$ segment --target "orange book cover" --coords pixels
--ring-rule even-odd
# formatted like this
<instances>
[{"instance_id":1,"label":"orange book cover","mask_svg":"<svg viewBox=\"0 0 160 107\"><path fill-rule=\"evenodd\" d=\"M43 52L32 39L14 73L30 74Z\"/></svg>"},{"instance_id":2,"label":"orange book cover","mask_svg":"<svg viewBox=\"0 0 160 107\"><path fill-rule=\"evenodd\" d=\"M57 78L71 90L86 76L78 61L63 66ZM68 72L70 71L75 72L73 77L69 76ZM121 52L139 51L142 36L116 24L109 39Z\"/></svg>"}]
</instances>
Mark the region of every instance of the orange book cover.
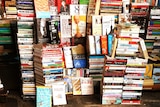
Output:
<instances>
[{"instance_id":1,"label":"orange book cover","mask_svg":"<svg viewBox=\"0 0 160 107\"><path fill-rule=\"evenodd\" d=\"M101 43L101 47L102 51L101 49L102 54L108 54L108 47L107 43L108 45L108 40L106 35L102 35L104 36L100 36Z\"/></svg>"}]
</instances>

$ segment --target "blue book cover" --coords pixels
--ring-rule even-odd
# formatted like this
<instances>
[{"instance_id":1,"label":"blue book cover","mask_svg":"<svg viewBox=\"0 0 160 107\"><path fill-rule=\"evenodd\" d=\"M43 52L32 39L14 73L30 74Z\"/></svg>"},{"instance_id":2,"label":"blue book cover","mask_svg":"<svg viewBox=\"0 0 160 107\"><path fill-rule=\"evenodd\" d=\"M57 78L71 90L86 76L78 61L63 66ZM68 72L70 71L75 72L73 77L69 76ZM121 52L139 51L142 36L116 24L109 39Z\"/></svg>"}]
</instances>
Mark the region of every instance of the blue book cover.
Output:
<instances>
[{"instance_id":1,"label":"blue book cover","mask_svg":"<svg viewBox=\"0 0 160 107\"><path fill-rule=\"evenodd\" d=\"M52 98L51 95L52 97L51 88L50 87L44 86L36 86L36 94L37 92L36 97L36 107L52 107Z\"/></svg>"},{"instance_id":2,"label":"blue book cover","mask_svg":"<svg viewBox=\"0 0 160 107\"><path fill-rule=\"evenodd\" d=\"M86 59L73 59L74 68L86 68L87 64L87 63Z\"/></svg>"},{"instance_id":3,"label":"blue book cover","mask_svg":"<svg viewBox=\"0 0 160 107\"><path fill-rule=\"evenodd\" d=\"M108 37L108 54L111 55L112 47L113 35L109 34Z\"/></svg>"}]
</instances>

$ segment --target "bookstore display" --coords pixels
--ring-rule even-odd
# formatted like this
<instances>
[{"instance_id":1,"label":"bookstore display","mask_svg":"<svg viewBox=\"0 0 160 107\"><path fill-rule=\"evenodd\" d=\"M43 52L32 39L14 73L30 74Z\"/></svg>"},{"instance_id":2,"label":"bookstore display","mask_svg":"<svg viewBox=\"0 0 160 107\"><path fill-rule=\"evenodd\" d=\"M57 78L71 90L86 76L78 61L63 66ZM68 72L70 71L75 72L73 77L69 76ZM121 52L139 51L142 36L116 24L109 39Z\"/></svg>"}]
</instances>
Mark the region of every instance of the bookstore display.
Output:
<instances>
[{"instance_id":1,"label":"bookstore display","mask_svg":"<svg viewBox=\"0 0 160 107\"><path fill-rule=\"evenodd\" d=\"M160 5L158 0L154 3L150 1L122 0L14 0L2 2L4 0L1 0L0 35L0 61L18 56L21 76L21 85L22 97L25 99L36 99L36 107L51 107L55 105L67 105L67 95L87 95L100 94L101 98L101 104L141 104L142 90L155 90L160 89L160 81L159 77L160 63L160 58L159 54L160 50ZM15 30L14 39L11 35L13 30ZM16 25L13 25L13 19ZM13 44L15 44L15 48L13 49ZM17 56L12 53L17 53Z\"/></svg>"}]
</instances>

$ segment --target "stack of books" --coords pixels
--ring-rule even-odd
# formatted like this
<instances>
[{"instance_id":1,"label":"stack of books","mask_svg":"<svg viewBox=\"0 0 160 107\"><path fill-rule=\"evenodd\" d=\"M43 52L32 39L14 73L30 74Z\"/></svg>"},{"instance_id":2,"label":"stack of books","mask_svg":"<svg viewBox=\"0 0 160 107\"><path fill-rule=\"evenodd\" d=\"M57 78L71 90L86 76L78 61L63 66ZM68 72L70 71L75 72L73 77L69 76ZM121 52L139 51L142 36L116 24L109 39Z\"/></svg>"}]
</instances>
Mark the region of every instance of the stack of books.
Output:
<instances>
[{"instance_id":1,"label":"stack of books","mask_svg":"<svg viewBox=\"0 0 160 107\"><path fill-rule=\"evenodd\" d=\"M123 84L124 82L122 97L122 104L141 104L141 99L143 87L144 78L144 74L146 70L146 65L148 61L147 59L137 58L135 59L133 59L127 60L126 68L125 71L124 80Z\"/></svg>"},{"instance_id":2,"label":"stack of books","mask_svg":"<svg viewBox=\"0 0 160 107\"><path fill-rule=\"evenodd\" d=\"M131 3L131 7L130 12L132 16L132 23L134 24L138 24L136 25L140 26L140 32L139 30L140 38L141 36L144 40L146 36L146 30L148 25L147 24L148 20L149 8L149 3L145 2L140 2L136 1L138 2L133 2Z\"/></svg>"},{"instance_id":3,"label":"stack of books","mask_svg":"<svg viewBox=\"0 0 160 107\"><path fill-rule=\"evenodd\" d=\"M89 76L93 78L94 81L101 81L102 77L103 70L104 64L104 55L90 55L89 58L89 63L88 61L89 65Z\"/></svg>"},{"instance_id":4,"label":"stack of books","mask_svg":"<svg viewBox=\"0 0 160 107\"><path fill-rule=\"evenodd\" d=\"M35 77L36 85L51 86L51 84L55 82L55 81L62 80L63 76L64 61L63 60L63 53L62 48L58 47L53 46L55 45L47 44L34 44L34 50L33 54L34 56L33 61L34 59L34 65Z\"/></svg>"},{"instance_id":5,"label":"stack of books","mask_svg":"<svg viewBox=\"0 0 160 107\"><path fill-rule=\"evenodd\" d=\"M159 10L160 12L160 7L158 6L153 6L155 7L151 7L149 19L150 19L148 23L147 35L146 38L149 39L160 39L160 35L159 37L160 34L160 30L159 32L160 28L159 29L160 25L160 16L159 18L160 15Z\"/></svg>"},{"instance_id":6,"label":"stack of books","mask_svg":"<svg viewBox=\"0 0 160 107\"><path fill-rule=\"evenodd\" d=\"M121 59L111 58L107 56L106 56L104 68L103 74L102 85L102 104L121 104L122 100L122 96L123 88L124 77L126 66L127 60L125 59Z\"/></svg>"},{"instance_id":7,"label":"stack of books","mask_svg":"<svg viewBox=\"0 0 160 107\"><path fill-rule=\"evenodd\" d=\"M23 98L35 98L35 81L34 77L33 60L33 52L34 34L34 20L35 16L34 9L34 4L32 0L17 0L17 40L19 52L20 61L21 65L22 79L22 86Z\"/></svg>"},{"instance_id":8,"label":"stack of books","mask_svg":"<svg viewBox=\"0 0 160 107\"><path fill-rule=\"evenodd\" d=\"M101 0L100 7L100 15L109 14L116 14L119 15L117 14L122 13L122 0L110 0L112 1L108 0Z\"/></svg>"},{"instance_id":9,"label":"stack of books","mask_svg":"<svg viewBox=\"0 0 160 107\"><path fill-rule=\"evenodd\" d=\"M13 43L11 35L11 30L10 25L11 21L6 19L4 20L0 20L0 24L1 22L0 27L0 45L8 44L12 44ZM8 47L3 47L4 49Z\"/></svg>"},{"instance_id":10,"label":"stack of books","mask_svg":"<svg viewBox=\"0 0 160 107\"><path fill-rule=\"evenodd\" d=\"M5 1L5 8L6 14L6 18L11 19L16 19L17 17L17 13L16 0L13 0L9 1Z\"/></svg>"}]
</instances>

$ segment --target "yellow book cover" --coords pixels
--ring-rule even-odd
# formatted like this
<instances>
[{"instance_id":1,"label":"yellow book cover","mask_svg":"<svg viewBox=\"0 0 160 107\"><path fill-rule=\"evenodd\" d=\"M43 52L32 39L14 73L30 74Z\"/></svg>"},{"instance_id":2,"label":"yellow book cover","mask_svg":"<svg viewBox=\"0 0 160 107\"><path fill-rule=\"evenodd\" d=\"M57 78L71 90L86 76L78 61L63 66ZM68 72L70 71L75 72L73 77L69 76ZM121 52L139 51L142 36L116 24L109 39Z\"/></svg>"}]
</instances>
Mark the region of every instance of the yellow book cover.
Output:
<instances>
[{"instance_id":1,"label":"yellow book cover","mask_svg":"<svg viewBox=\"0 0 160 107\"><path fill-rule=\"evenodd\" d=\"M147 64L146 66L146 70L144 76L145 79L149 79L152 78L153 65L154 64Z\"/></svg>"},{"instance_id":2,"label":"yellow book cover","mask_svg":"<svg viewBox=\"0 0 160 107\"><path fill-rule=\"evenodd\" d=\"M85 37L86 35L86 16L84 15L73 15L72 18L72 37L80 38L81 37Z\"/></svg>"}]
</instances>

